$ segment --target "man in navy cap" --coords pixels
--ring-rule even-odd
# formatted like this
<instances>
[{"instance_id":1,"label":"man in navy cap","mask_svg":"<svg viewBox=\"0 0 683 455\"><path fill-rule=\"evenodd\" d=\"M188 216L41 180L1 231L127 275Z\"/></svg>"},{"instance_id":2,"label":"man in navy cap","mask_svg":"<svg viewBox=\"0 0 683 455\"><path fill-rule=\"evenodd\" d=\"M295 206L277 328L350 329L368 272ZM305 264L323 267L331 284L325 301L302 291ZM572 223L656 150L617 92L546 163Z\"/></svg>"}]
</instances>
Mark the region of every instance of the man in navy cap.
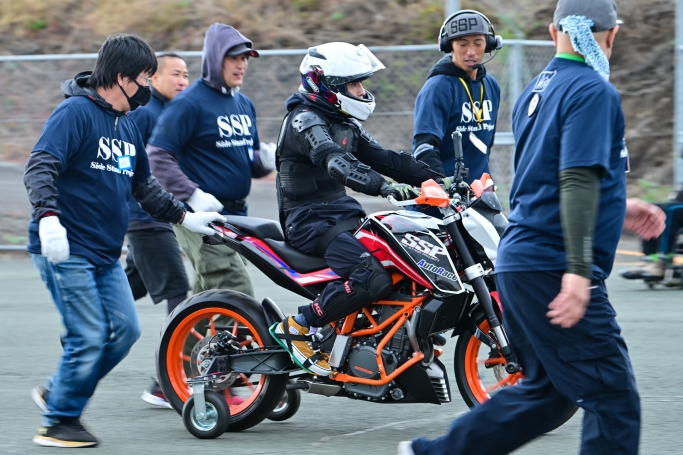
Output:
<instances>
[{"instance_id":1,"label":"man in navy cap","mask_svg":"<svg viewBox=\"0 0 683 455\"><path fill-rule=\"evenodd\" d=\"M424 455L509 453L555 427L578 406L584 409L581 454L638 454L640 427L640 403L630 359L605 288L623 227L647 239L662 233L664 215L656 206L626 197L625 174L628 170L628 152L624 140L624 117L617 89L609 83L609 60L618 26L615 0L560 0L549 30L559 52L542 73L524 90L513 110L513 131L516 142L516 172L510 196L511 211L507 228L501 239L496 267L496 281L505 310L505 326L525 377L518 385L501 390L488 401L454 422L448 434L431 441L420 439L399 444L399 454Z\"/></svg>"},{"instance_id":2,"label":"man in navy cap","mask_svg":"<svg viewBox=\"0 0 683 455\"><path fill-rule=\"evenodd\" d=\"M273 171L275 158L274 144L261 146L256 125L255 108L251 100L239 91L242 84L251 58L260 57L252 42L231 26L215 23L207 29L202 58L202 77L173 99L164 109L148 142L150 165L163 187L195 211L210 210L229 215L247 215L246 198L250 190L252 177L262 177ZM201 235L185 235L185 231L174 228L178 241L192 264L197 278L193 291L198 292L211 289L231 289L253 296L253 286L241 256L226 246L210 246L203 243Z\"/></svg>"}]
</instances>

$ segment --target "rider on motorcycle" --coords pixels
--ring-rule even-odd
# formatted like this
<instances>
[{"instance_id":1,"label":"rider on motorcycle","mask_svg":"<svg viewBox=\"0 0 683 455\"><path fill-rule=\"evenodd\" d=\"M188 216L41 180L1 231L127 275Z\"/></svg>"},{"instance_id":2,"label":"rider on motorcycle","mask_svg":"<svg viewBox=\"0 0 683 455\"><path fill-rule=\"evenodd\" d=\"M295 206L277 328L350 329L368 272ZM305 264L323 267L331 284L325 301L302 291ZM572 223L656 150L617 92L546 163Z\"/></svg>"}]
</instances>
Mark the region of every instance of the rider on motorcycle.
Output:
<instances>
[{"instance_id":1,"label":"rider on motorcycle","mask_svg":"<svg viewBox=\"0 0 683 455\"><path fill-rule=\"evenodd\" d=\"M381 263L350 232L358 227L365 213L360 203L346 194L345 186L355 191L374 196L392 196L399 200L411 199L417 196L411 188L429 179L441 180L442 176L404 152L398 153L382 148L361 124L374 110L375 100L372 94L364 89L362 82L384 66L365 46L336 42L310 47L300 66L302 85L286 102L288 113L283 122L277 147L278 199L280 220L288 242L302 252L323 257L331 269L345 281L332 281L312 303L299 307L299 314L271 327L271 334L287 350L298 365L313 374L326 375L332 372L324 354L315 351L311 343L317 328L342 318L386 296L392 290L392 279ZM402 183L389 183L380 173Z\"/></svg>"}]
</instances>

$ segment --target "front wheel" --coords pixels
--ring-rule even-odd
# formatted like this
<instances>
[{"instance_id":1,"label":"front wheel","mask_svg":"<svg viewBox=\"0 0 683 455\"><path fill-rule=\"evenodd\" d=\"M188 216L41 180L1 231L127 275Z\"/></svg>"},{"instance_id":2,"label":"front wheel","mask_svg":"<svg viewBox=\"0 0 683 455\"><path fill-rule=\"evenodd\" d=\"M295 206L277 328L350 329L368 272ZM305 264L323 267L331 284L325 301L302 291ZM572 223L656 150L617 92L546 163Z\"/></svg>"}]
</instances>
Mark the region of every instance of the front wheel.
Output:
<instances>
[{"instance_id":1,"label":"front wheel","mask_svg":"<svg viewBox=\"0 0 683 455\"><path fill-rule=\"evenodd\" d=\"M195 411L195 397L191 396L185 403L182 410L182 414L183 422L187 430L194 436L200 439L213 439L218 437L224 433L229 426L230 420L230 413L228 405L223 396L211 391L204 391L205 403L205 415L200 420Z\"/></svg>"},{"instance_id":2,"label":"front wheel","mask_svg":"<svg viewBox=\"0 0 683 455\"><path fill-rule=\"evenodd\" d=\"M211 338L221 331L230 331L237 339L242 351L276 345L270 334L259 303L242 293L224 290L212 290L194 295L174 310L167 320L161 334L157 350L157 372L160 386L167 400L176 411L180 413L184 404L191 397L191 391L186 379L203 375L210 363L209 356ZM266 375L235 373L227 373L218 379L212 390L221 395L229 407L231 419L228 431L243 431L263 421L276 406L285 391L288 375Z\"/></svg>"},{"instance_id":3,"label":"front wheel","mask_svg":"<svg viewBox=\"0 0 683 455\"><path fill-rule=\"evenodd\" d=\"M466 329L459 333L456 345L454 362L456 380L460 393L467 405L471 408L475 407L490 399L492 395L506 387L514 386L524 377L522 373L508 374L505 370L506 360L498 350L494 350L482 342ZM478 312L473 316L475 323L483 333L487 334L495 340L495 336L490 330L488 321L482 312ZM579 408L575 407L571 412L561 416L552 429L558 428L571 418Z\"/></svg>"}]
</instances>

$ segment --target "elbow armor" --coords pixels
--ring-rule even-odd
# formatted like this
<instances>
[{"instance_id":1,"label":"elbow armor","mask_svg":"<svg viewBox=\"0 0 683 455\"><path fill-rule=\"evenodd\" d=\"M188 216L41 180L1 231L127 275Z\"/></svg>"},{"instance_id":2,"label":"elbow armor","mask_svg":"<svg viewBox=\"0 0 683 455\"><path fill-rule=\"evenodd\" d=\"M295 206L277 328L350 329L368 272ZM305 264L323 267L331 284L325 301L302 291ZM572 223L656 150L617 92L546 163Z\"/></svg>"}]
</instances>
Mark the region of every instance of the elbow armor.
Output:
<instances>
[{"instance_id":1,"label":"elbow armor","mask_svg":"<svg viewBox=\"0 0 683 455\"><path fill-rule=\"evenodd\" d=\"M348 152L347 154L336 154L332 155L327 164L327 168L329 175L355 191L374 196L378 196L381 185L385 180L380 174L361 162Z\"/></svg>"}]
</instances>

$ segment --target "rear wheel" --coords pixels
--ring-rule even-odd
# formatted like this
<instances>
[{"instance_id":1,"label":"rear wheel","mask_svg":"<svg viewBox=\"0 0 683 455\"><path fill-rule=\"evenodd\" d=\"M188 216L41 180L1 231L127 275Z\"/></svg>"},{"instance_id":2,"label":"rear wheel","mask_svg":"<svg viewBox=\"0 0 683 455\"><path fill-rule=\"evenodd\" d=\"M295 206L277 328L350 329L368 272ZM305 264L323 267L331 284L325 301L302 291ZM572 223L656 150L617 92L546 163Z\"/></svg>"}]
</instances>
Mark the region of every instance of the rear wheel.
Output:
<instances>
[{"instance_id":1,"label":"rear wheel","mask_svg":"<svg viewBox=\"0 0 683 455\"><path fill-rule=\"evenodd\" d=\"M463 330L459 334L455 351L455 371L456 381L461 395L468 406L472 408L485 402L494 394L506 387L514 386L524 377L522 373L508 374L505 370L506 361L502 354L483 343L467 330ZM482 313L474 314L475 322L480 330L495 340L495 336L490 330L488 321ZM559 418L556 425L552 429L558 428L571 418L579 408L575 408Z\"/></svg>"},{"instance_id":2,"label":"rear wheel","mask_svg":"<svg viewBox=\"0 0 683 455\"><path fill-rule=\"evenodd\" d=\"M183 404L191 397L191 390L185 380L204 374L209 364L206 358L211 337L226 329L236 336L243 350L275 345L257 302L244 294L232 291L207 291L194 296L183 304L166 323L161 335L157 351L157 370L159 382L167 400L176 411L182 413ZM228 405L231 417L228 431L242 431L263 421L276 406L285 391L288 375L249 375L238 373L231 373L220 377L212 391L221 395Z\"/></svg>"}]
</instances>

